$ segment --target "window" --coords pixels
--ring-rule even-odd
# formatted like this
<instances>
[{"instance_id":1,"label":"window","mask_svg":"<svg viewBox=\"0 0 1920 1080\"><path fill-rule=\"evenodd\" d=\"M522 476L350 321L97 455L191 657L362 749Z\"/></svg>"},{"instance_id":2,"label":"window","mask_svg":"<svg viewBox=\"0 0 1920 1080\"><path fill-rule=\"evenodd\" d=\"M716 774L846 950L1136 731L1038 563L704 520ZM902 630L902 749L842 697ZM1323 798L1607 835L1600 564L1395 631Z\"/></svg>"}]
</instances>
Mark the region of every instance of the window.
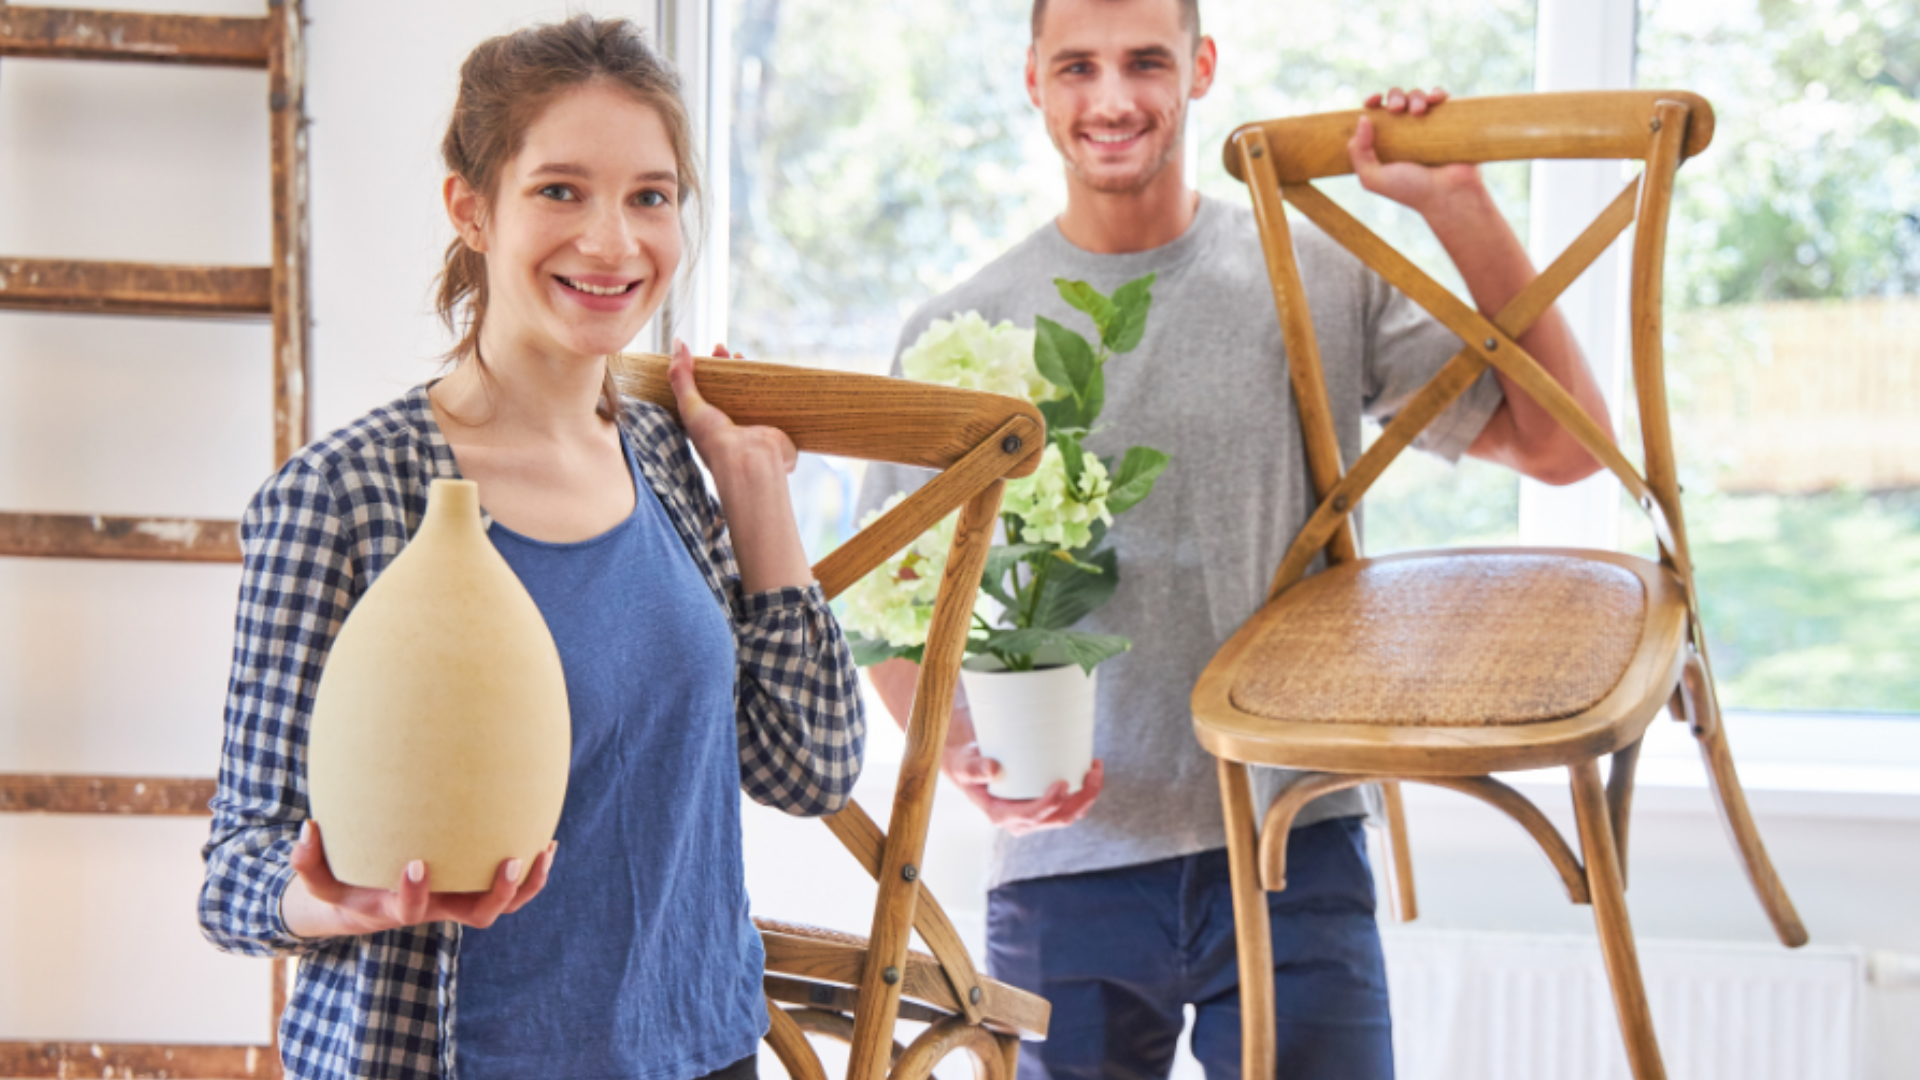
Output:
<instances>
[{"instance_id":1,"label":"window","mask_svg":"<svg viewBox=\"0 0 1920 1080\"><path fill-rule=\"evenodd\" d=\"M1638 83L1685 86L1713 100L1719 116L1714 144L1679 174L1667 265L1667 367L1688 528L1721 695L1728 707L1767 710L1920 712L1920 466L1920 42L1920 4L1910 0L1641 0ZM1650 551L1640 514L1628 512L1633 544Z\"/></svg>"}]
</instances>

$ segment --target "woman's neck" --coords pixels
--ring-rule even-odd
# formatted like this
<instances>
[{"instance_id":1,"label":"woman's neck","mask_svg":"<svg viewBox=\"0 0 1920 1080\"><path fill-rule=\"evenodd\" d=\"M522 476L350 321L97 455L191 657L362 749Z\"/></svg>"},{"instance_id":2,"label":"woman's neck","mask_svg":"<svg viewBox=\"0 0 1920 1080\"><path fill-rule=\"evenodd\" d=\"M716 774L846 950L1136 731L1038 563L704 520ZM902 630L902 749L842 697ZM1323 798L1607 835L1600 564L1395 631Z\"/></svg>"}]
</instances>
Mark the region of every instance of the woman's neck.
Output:
<instances>
[{"instance_id":1,"label":"woman's neck","mask_svg":"<svg viewBox=\"0 0 1920 1080\"><path fill-rule=\"evenodd\" d=\"M567 440L598 433L605 423L596 412L606 377L606 358L546 354L483 328L474 354L462 359L454 371L433 386L431 396L443 425L471 440L493 443L533 440Z\"/></svg>"}]
</instances>

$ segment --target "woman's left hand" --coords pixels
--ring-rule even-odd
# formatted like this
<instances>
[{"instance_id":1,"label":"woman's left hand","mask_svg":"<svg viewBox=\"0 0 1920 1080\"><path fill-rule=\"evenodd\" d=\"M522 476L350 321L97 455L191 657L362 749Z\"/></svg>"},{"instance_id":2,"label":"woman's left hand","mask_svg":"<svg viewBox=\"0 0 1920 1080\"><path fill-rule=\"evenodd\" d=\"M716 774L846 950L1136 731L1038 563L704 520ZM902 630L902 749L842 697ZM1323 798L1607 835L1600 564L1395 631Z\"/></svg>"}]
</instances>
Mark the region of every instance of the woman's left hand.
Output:
<instances>
[{"instance_id":1,"label":"woman's left hand","mask_svg":"<svg viewBox=\"0 0 1920 1080\"><path fill-rule=\"evenodd\" d=\"M677 400L683 428L713 477L715 491L728 524L742 588L749 594L785 586L809 584L813 579L794 516L787 480L797 463L797 447L783 430L766 426L735 424L725 412L702 397L695 380L696 361L684 343L676 341L668 376ZM725 346L716 346L715 355L724 358L731 356Z\"/></svg>"},{"instance_id":2,"label":"woman's left hand","mask_svg":"<svg viewBox=\"0 0 1920 1080\"><path fill-rule=\"evenodd\" d=\"M697 388L695 373L696 361L684 342L676 341L668 374L678 404L683 427L709 469L715 474L716 485L726 486L741 479L763 478L773 472L782 477L792 472L798 460L796 447L786 433L773 427L736 425L722 410L706 401ZM714 356L728 359L731 355L723 344L714 348Z\"/></svg>"}]
</instances>

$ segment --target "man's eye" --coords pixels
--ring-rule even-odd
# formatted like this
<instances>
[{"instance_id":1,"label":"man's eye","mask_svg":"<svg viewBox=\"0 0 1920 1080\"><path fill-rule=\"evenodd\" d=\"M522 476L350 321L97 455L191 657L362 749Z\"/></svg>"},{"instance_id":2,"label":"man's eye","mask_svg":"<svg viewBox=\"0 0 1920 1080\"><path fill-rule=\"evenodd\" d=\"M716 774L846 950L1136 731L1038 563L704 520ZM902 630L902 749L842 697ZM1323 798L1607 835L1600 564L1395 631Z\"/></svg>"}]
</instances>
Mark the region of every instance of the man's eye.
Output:
<instances>
[{"instance_id":1,"label":"man's eye","mask_svg":"<svg viewBox=\"0 0 1920 1080\"><path fill-rule=\"evenodd\" d=\"M537 193L543 197L559 201L574 201L577 197L569 186L562 184L550 184L539 189Z\"/></svg>"}]
</instances>

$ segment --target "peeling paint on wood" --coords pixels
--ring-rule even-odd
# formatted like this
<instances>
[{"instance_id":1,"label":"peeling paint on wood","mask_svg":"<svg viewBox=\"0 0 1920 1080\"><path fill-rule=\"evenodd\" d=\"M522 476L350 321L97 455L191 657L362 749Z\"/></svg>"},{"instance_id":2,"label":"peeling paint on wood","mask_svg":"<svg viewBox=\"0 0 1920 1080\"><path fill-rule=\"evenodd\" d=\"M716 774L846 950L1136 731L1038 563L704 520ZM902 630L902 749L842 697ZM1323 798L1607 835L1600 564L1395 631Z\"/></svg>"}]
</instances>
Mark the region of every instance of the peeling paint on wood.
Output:
<instances>
[{"instance_id":1,"label":"peeling paint on wood","mask_svg":"<svg viewBox=\"0 0 1920 1080\"><path fill-rule=\"evenodd\" d=\"M215 793L216 782L210 779L32 774L0 774L0 813L34 813L187 816L208 816L208 803ZM0 1076L14 1076L0 1068Z\"/></svg>"},{"instance_id":2,"label":"peeling paint on wood","mask_svg":"<svg viewBox=\"0 0 1920 1080\"><path fill-rule=\"evenodd\" d=\"M165 1080L170 1077L191 1080L264 1080L278 1075L277 1060L262 1047L186 1044L178 1045L0 1042L0 1077L57 1080Z\"/></svg>"},{"instance_id":3,"label":"peeling paint on wood","mask_svg":"<svg viewBox=\"0 0 1920 1080\"><path fill-rule=\"evenodd\" d=\"M136 13L75 9L30 7L0 4L0 56L170 63L227 67L268 68L268 18L237 18Z\"/></svg>"},{"instance_id":4,"label":"peeling paint on wood","mask_svg":"<svg viewBox=\"0 0 1920 1080\"><path fill-rule=\"evenodd\" d=\"M20 513L0 513L0 556L75 558L214 563L237 563L242 561L237 521L175 518L146 518Z\"/></svg>"},{"instance_id":5,"label":"peeling paint on wood","mask_svg":"<svg viewBox=\"0 0 1920 1080\"><path fill-rule=\"evenodd\" d=\"M216 316L264 316L272 314L271 274L267 268L189 266L69 260L0 258L0 308L114 314Z\"/></svg>"}]
</instances>

